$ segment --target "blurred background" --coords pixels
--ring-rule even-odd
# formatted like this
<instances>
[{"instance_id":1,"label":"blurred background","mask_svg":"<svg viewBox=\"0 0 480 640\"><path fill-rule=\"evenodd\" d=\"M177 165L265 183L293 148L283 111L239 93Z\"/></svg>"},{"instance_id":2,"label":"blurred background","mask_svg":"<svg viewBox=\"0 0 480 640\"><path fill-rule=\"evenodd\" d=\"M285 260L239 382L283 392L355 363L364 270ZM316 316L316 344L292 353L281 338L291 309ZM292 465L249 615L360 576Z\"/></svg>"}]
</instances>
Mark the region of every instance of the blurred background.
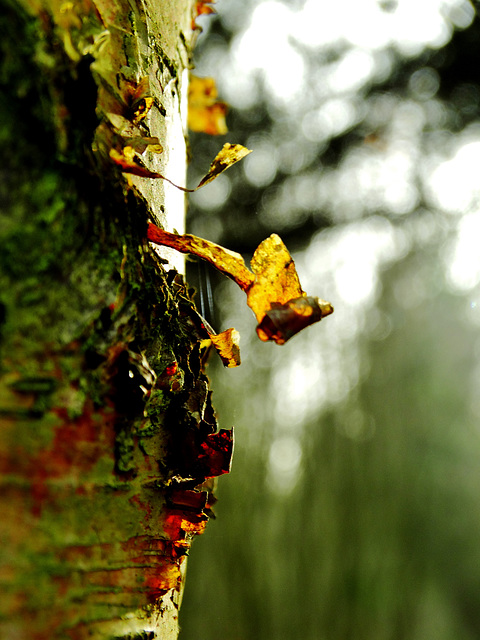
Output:
<instances>
[{"instance_id":1,"label":"blurred background","mask_svg":"<svg viewBox=\"0 0 480 640\"><path fill-rule=\"evenodd\" d=\"M475 640L480 637L480 156L480 23L477 3L460 0L218 0L217 15L199 18L204 30L196 48L196 75L215 77L221 98L230 104L227 136L193 135L189 184L197 184L224 141L244 144L255 152L190 198L188 230L250 257L261 240L276 231L292 252L304 290L334 303L334 315L300 333L283 347L258 341L255 319L238 287L202 263L189 261L188 281L197 288L197 304L217 332L234 325L241 333L242 366L230 371L213 356L208 369L221 428L236 428L236 446L232 474L219 480L217 518L193 545L181 615L181 640Z\"/></svg>"}]
</instances>

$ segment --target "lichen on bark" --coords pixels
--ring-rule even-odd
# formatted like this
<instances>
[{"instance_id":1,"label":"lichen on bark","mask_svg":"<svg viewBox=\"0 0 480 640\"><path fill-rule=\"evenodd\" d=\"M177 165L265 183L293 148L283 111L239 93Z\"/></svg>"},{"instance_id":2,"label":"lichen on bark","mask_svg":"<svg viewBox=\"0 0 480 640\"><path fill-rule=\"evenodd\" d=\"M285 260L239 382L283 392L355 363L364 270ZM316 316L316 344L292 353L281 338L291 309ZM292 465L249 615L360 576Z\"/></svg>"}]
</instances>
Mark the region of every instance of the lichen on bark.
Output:
<instances>
[{"instance_id":1,"label":"lichen on bark","mask_svg":"<svg viewBox=\"0 0 480 640\"><path fill-rule=\"evenodd\" d=\"M146 161L164 171L165 156L182 152L170 146L169 122L175 120L191 43L191 3L130 3L122 0L67 2L1 0L0 136L4 153L0 186L0 470L2 517L0 524L0 636L22 639L176 637L186 557L192 538L203 530L213 503L212 478L228 471L232 447L231 432L217 429L204 367L204 340L207 336L180 275L169 270L146 240L147 222L167 225L170 201L163 184L125 178L109 159L109 148L133 136L158 139L166 154L146 150ZM145 117L138 119L144 98L152 98Z\"/></svg>"}]
</instances>

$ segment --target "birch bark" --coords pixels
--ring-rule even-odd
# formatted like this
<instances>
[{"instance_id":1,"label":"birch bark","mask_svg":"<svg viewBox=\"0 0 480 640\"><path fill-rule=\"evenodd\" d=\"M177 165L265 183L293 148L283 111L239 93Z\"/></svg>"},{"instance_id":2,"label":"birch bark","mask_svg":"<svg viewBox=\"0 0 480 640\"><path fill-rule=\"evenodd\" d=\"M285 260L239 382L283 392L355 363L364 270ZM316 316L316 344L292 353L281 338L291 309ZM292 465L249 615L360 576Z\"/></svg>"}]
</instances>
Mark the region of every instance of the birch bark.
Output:
<instances>
[{"instance_id":1,"label":"birch bark","mask_svg":"<svg viewBox=\"0 0 480 640\"><path fill-rule=\"evenodd\" d=\"M0 541L0 637L15 640L176 638L186 557L192 538L203 530L213 503L212 478L228 471L232 446L231 431L218 431L203 366L203 330L182 280L145 240L149 220L168 229L183 230L184 195L166 183L122 174L117 157L134 153L145 165L182 185L186 171L185 98L193 39L191 0L78 0L0 0L0 137L3 149L0 185Z\"/></svg>"}]
</instances>

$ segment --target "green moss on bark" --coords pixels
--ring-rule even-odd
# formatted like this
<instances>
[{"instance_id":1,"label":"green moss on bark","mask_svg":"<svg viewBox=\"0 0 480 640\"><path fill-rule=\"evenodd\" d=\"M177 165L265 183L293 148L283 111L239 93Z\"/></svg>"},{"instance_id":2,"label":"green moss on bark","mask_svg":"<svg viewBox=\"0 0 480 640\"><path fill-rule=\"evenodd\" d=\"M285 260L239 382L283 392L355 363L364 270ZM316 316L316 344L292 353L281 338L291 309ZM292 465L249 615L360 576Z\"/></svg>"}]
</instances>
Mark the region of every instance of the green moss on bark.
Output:
<instances>
[{"instance_id":1,"label":"green moss on bark","mask_svg":"<svg viewBox=\"0 0 480 640\"><path fill-rule=\"evenodd\" d=\"M202 371L201 330L186 288L173 272L167 273L145 239L146 225L152 214L151 207L108 160L108 144L117 134L104 118L100 136L99 94L111 106L105 88L113 77L126 77L91 55L105 27L87 2L90 13L80 23L70 16L70 30L60 29L47 9L31 17L14 2L0 1L0 142L5 153L0 182L0 469L3 520L0 524L0 586L7 595L0 604L0 636L27 638L34 627L37 638L102 638L116 635L104 621L119 623L127 612L130 620L159 619L169 605L169 625L174 625L180 596L183 560L193 535L202 532L211 501L200 485L216 472L207 467L209 456L217 456L208 439L216 429L205 376Z\"/></svg>"}]
</instances>

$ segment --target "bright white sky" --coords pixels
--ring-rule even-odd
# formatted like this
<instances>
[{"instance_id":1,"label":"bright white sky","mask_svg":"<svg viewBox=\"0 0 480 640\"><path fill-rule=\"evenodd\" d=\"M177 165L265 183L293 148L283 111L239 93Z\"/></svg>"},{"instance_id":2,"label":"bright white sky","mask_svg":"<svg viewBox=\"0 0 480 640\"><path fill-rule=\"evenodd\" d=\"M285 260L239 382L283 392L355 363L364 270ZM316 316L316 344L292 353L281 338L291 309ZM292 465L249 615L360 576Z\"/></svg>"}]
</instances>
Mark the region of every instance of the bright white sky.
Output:
<instances>
[{"instance_id":1,"label":"bright white sky","mask_svg":"<svg viewBox=\"0 0 480 640\"><path fill-rule=\"evenodd\" d=\"M251 18L245 29L236 36L233 46L234 63L241 75L250 76L257 69L264 74L267 85L273 95L286 100L297 96L305 80L305 61L299 50L300 45L320 54L322 50L347 44L353 49L337 64L332 66L328 80L334 89L346 90L370 79L378 69L375 54L391 47L404 56L415 56L427 47L440 48L449 41L454 27L465 28L473 21L474 9L468 0L400 0L392 3L392 11L382 10L378 0L306 0L302 8L290 7L288 3L272 0L251 3ZM232 11L231 2L221 1L227 6L218 8L228 13ZM234 75L232 85L238 79Z\"/></svg>"}]
</instances>

